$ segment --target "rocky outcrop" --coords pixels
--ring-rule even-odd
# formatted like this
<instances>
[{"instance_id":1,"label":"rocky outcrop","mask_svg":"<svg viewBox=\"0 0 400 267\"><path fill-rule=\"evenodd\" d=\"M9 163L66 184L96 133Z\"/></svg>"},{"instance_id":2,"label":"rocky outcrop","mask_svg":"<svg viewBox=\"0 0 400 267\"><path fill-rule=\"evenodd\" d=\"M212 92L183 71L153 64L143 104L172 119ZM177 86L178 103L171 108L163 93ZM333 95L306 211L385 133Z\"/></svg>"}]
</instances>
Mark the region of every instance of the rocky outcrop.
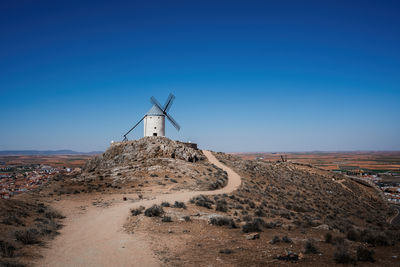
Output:
<instances>
[{"instance_id":1,"label":"rocky outcrop","mask_svg":"<svg viewBox=\"0 0 400 267\"><path fill-rule=\"evenodd\" d=\"M119 166L128 166L133 163L136 164L141 161L157 158L166 158L182 160L189 162L196 162L206 159L202 152L191 147L182 142L174 141L164 137L145 137L138 140L116 143L110 146L110 148L102 154L88 161L83 170L85 172L90 172L101 169L107 169Z\"/></svg>"}]
</instances>

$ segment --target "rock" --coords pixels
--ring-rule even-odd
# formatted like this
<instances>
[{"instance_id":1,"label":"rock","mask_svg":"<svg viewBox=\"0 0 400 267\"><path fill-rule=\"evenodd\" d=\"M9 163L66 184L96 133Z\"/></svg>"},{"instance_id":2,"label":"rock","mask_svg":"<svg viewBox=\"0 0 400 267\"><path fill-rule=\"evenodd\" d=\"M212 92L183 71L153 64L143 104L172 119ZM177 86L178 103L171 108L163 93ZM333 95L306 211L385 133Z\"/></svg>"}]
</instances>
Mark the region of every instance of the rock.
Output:
<instances>
[{"instance_id":1,"label":"rock","mask_svg":"<svg viewBox=\"0 0 400 267\"><path fill-rule=\"evenodd\" d=\"M320 225L312 228L315 228L313 229L324 230L328 230L326 231L330 230L330 227L326 224L322 224Z\"/></svg>"},{"instance_id":2,"label":"rock","mask_svg":"<svg viewBox=\"0 0 400 267\"><path fill-rule=\"evenodd\" d=\"M247 235L246 238L248 240L253 240L260 239L260 234L258 233L252 233L254 234Z\"/></svg>"},{"instance_id":3,"label":"rock","mask_svg":"<svg viewBox=\"0 0 400 267\"><path fill-rule=\"evenodd\" d=\"M206 159L202 152L191 147L179 141L174 141L164 137L145 137L138 140L115 143L110 147L101 155L95 157L87 162L82 172L93 172L100 169L107 169L123 165L129 165L129 163L156 158L168 158L179 159L191 162L199 161Z\"/></svg>"}]
</instances>

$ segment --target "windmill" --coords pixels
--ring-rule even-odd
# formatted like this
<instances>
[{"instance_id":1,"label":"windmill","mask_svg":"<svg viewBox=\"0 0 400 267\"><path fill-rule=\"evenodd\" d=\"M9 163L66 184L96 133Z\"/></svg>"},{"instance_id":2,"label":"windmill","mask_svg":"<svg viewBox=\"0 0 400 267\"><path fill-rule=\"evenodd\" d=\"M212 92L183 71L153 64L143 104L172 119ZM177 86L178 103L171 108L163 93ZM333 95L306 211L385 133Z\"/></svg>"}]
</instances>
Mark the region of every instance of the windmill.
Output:
<instances>
[{"instance_id":1,"label":"windmill","mask_svg":"<svg viewBox=\"0 0 400 267\"><path fill-rule=\"evenodd\" d=\"M150 101L153 105L151 109L122 137L124 137L123 141L128 141L127 135L139 125L144 120L144 136L165 136L165 116L169 120L174 127L179 131L180 127L179 125L168 113L170 109L175 98L174 94L170 94L165 103L164 106L161 107L160 103L152 96L150 99Z\"/></svg>"}]
</instances>

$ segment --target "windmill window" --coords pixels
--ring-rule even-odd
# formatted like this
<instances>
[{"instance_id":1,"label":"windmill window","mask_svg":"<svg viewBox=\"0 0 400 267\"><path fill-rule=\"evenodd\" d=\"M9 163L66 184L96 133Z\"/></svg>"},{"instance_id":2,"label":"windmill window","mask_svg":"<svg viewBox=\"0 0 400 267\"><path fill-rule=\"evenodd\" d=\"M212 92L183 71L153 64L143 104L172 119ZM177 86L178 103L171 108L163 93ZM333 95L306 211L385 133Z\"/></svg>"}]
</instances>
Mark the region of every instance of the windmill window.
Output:
<instances>
[{"instance_id":1,"label":"windmill window","mask_svg":"<svg viewBox=\"0 0 400 267\"><path fill-rule=\"evenodd\" d=\"M157 129L157 127L154 127L154 129Z\"/></svg>"}]
</instances>

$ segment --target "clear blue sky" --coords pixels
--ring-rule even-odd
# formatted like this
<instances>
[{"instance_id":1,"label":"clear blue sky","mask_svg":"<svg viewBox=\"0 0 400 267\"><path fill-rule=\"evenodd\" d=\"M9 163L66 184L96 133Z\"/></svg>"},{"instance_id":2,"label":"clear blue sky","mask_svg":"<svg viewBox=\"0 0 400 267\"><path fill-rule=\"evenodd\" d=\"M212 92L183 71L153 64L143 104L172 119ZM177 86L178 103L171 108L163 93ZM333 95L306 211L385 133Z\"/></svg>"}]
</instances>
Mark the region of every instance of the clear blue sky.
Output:
<instances>
[{"instance_id":1,"label":"clear blue sky","mask_svg":"<svg viewBox=\"0 0 400 267\"><path fill-rule=\"evenodd\" d=\"M111 140L120 140L125 132L150 109L149 97L153 95L163 103L171 91L177 98L170 112L183 128L179 133L168 123L167 136L173 139L198 141L200 147L221 151L300 151L323 150L400 150L400 1L161 1L22 1L0 1L0 150L13 149L71 149L79 151L104 150ZM142 125L129 137L138 139L143 133Z\"/></svg>"}]
</instances>

